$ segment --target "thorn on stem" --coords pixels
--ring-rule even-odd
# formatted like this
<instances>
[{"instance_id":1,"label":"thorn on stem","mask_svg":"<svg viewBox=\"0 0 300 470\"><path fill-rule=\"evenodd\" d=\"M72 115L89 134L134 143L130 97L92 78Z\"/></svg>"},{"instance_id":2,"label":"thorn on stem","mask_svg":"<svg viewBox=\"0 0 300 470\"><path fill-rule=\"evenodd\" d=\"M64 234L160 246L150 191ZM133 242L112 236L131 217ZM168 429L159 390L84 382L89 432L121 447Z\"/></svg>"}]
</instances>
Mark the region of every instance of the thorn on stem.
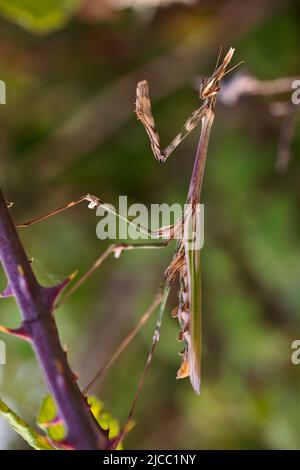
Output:
<instances>
[{"instance_id":1,"label":"thorn on stem","mask_svg":"<svg viewBox=\"0 0 300 470\"><path fill-rule=\"evenodd\" d=\"M6 298L14 296L14 294L11 287L10 283L8 282L7 286L6 287L2 293L0 293L0 298Z\"/></svg>"},{"instance_id":2,"label":"thorn on stem","mask_svg":"<svg viewBox=\"0 0 300 470\"><path fill-rule=\"evenodd\" d=\"M60 283L54 286L48 287L41 287L45 303L46 303L47 308L51 309L51 312L54 308L54 305L57 298L63 290L74 278L77 275L78 271L76 271L73 273Z\"/></svg>"},{"instance_id":3,"label":"thorn on stem","mask_svg":"<svg viewBox=\"0 0 300 470\"><path fill-rule=\"evenodd\" d=\"M31 340L30 336L29 335L25 329L24 326L14 329L6 327L2 325L0 325L0 330L1 332L15 336L30 342Z\"/></svg>"}]
</instances>

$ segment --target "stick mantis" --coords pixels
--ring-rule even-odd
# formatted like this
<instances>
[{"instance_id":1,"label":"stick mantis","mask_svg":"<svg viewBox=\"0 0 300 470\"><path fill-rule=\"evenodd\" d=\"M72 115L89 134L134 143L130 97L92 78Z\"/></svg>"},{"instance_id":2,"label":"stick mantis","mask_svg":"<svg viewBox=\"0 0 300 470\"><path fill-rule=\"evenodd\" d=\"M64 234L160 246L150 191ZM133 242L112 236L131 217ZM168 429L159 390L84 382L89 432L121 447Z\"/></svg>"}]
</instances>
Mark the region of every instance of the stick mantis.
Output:
<instances>
[{"instance_id":1,"label":"stick mantis","mask_svg":"<svg viewBox=\"0 0 300 470\"><path fill-rule=\"evenodd\" d=\"M138 249L154 249L166 247L174 238L179 226L185 225L190 233L195 233L197 216L197 205L200 201L201 191L210 132L214 121L216 100L220 87L220 80L231 70L226 71L235 50L231 47L225 56L221 65L217 65L211 77L203 79L199 94L203 104L191 114L181 130L165 149L161 150L160 139L156 130L150 102L148 83L141 80L137 85L135 110L137 117L142 123L148 135L154 156L160 162L164 163L175 149L196 126L201 122L201 131L187 198L187 203L190 209L177 224L150 233L147 229L139 228L148 232L152 238L161 240L156 243L130 244L112 244L108 248L91 267L69 290L61 299L60 304L85 281L103 262L112 253L118 258L123 251ZM141 326L155 309L159 305L158 317L148 358L142 375L128 416L127 424L131 418L141 389L152 359L155 348L159 340L160 330L163 316L170 291L175 280L179 280L180 289L178 307L172 311L172 316L178 317L180 328L178 339L186 344L181 354L181 365L177 373L177 379L189 377L192 386L196 393L200 394L201 372L201 338L202 322L201 299L201 276L200 249L189 249L185 237L178 239L172 260L165 272L163 286L153 305L145 315ZM87 200L91 209L101 206L108 210L112 210L97 197L88 194L55 210L16 227L26 227L61 212L82 202ZM124 347L132 340L139 328L136 327L135 332L123 340ZM123 348L122 344L113 356L114 360ZM131 220L125 219L130 225L135 223ZM126 424L123 433L118 439L118 443L125 432ZM113 212L118 216L124 219L117 212Z\"/></svg>"}]
</instances>

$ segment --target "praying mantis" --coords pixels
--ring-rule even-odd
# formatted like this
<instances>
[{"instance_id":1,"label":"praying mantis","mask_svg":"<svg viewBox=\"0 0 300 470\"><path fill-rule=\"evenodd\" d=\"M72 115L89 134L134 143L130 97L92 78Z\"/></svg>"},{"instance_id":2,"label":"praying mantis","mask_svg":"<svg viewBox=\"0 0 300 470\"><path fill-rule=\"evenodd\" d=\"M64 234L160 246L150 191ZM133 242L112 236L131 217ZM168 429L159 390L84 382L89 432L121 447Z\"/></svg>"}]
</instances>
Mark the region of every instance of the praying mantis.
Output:
<instances>
[{"instance_id":1,"label":"praying mantis","mask_svg":"<svg viewBox=\"0 0 300 470\"><path fill-rule=\"evenodd\" d=\"M197 206L200 200L204 172L210 134L214 119L217 96L220 89L220 83L225 74L229 72L227 69L235 50L231 46L220 65L217 64L213 73L209 78L204 78L201 85L199 95L203 103L186 121L182 129L165 149L161 150L160 139L155 126L155 122L152 114L148 83L144 80L137 83L135 110L138 119L143 125L150 140L151 148L155 157L159 162L164 163L178 146L201 121L201 131L187 198L187 204L190 209L183 215L183 219L171 226L162 228L150 234L152 238L159 240L155 243L151 242L140 244L112 244L108 248L91 267L67 292L60 302L64 301L73 292L101 265L106 258L112 254L118 257L126 250L163 248L171 243L182 224L186 227L188 233L194 233L197 229ZM172 315L178 318L180 329L178 339L184 342L184 348L181 354L181 364L177 374L178 380L188 376L195 393L200 394L201 378L201 339L202 325L200 248L189 249L186 237L182 237L177 240L172 260L165 272L163 284L153 304L147 314L147 318L159 305L159 312L151 347L145 367L137 388L127 421L131 420L138 396L151 362L155 348L159 340L161 326L164 312L172 285L178 280L180 285L178 306L173 310ZM95 196L88 194L56 210L25 223L16 226L20 228L25 227L63 211L87 200L91 209L101 206L109 210L105 203ZM129 339L125 340L126 346L135 335L131 335ZM127 219L128 224L135 223ZM120 353L123 348L121 347L116 354ZM143 322L147 320L144 316Z\"/></svg>"}]
</instances>

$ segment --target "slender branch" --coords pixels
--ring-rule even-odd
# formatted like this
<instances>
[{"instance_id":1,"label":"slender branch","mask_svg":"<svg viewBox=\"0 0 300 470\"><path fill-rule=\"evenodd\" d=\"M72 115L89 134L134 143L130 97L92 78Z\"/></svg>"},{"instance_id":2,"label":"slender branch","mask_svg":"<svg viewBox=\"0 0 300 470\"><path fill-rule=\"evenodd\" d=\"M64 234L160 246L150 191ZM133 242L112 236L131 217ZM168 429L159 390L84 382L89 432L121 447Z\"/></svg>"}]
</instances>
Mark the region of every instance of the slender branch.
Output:
<instances>
[{"instance_id":1,"label":"slender branch","mask_svg":"<svg viewBox=\"0 0 300 470\"><path fill-rule=\"evenodd\" d=\"M68 432L66 440L74 449L104 449L107 445L106 435L97 423L90 410L85 399L78 386L69 365L64 351L61 346L55 320L52 314L55 299L65 284L48 288L39 285L33 272L8 210L6 201L0 189L0 259L8 279L8 288L5 290L15 297L23 318L22 325L18 332L31 341L39 361L50 390L54 397L58 406L59 414L66 426Z\"/></svg>"}]
</instances>

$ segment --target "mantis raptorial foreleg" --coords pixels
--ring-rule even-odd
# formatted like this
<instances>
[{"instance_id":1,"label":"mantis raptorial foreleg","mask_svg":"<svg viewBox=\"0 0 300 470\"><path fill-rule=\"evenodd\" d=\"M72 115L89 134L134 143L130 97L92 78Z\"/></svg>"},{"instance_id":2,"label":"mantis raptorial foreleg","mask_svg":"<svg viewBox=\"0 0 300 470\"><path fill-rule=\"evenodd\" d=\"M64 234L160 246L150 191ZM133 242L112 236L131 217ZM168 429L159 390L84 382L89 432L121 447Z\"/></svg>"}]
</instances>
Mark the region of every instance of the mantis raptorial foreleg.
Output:
<instances>
[{"instance_id":1,"label":"mantis raptorial foreleg","mask_svg":"<svg viewBox=\"0 0 300 470\"><path fill-rule=\"evenodd\" d=\"M174 150L185 138L199 123L207 111L206 105L202 105L200 108L195 110L187 120L181 130L167 147L163 150L161 150L160 139L155 127L155 123L151 108L151 103L149 93L149 89L147 81L143 80L143 81L138 82L136 92L136 103L135 110L137 117L143 124L150 140L151 147L155 158L161 162L165 162Z\"/></svg>"}]
</instances>

